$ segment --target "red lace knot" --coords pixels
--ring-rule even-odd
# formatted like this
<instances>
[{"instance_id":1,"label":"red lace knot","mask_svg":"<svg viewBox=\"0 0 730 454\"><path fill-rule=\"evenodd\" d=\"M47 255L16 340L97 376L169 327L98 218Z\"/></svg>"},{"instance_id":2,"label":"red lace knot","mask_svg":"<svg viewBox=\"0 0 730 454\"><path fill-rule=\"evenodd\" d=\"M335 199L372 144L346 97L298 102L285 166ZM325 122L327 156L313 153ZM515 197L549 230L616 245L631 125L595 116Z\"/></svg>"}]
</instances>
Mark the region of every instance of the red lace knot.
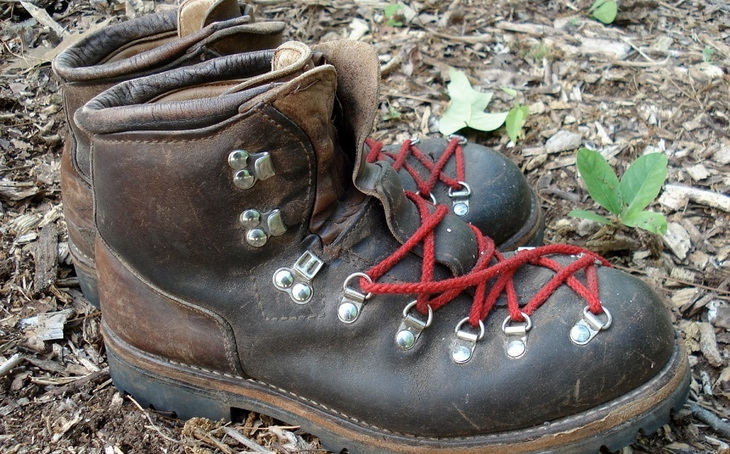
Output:
<instances>
[{"instance_id":1,"label":"red lace knot","mask_svg":"<svg viewBox=\"0 0 730 454\"><path fill-rule=\"evenodd\" d=\"M419 139L409 139L404 141L398 153L384 152L382 143L366 138L366 143L370 150L366 159L369 163L392 160L391 166L397 171L404 170L408 172L418 188L418 193L423 199L431 200L433 190L439 181L446 185L453 190L463 190L465 186L465 170L463 145L467 141L461 136L450 136L447 146L440 158L435 162L427 156L417 147ZM456 174L455 178L446 174L444 170L450 159L455 159ZM408 156L413 156L414 160L408 160Z\"/></svg>"},{"instance_id":2,"label":"red lace knot","mask_svg":"<svg viewBox=\"0 0 730 454\"><path fill-rule=\"evenodd\" d=\"M446 216L448 209L443 205L432 206L413 192L406 191L406 196L418 206L422 223L415 233L392 254L365 273L372 281L361 277L360 286L366 292L376 294L401 294L416 295L416 309L425 315L431 310L436 311L470 288L474 289L473 300L468 320L472 326L477 327L490 313L501 296L505 295L510 318L514 322L525 322L524 315L530 316L564 283L585 300L588 308L594 315L604 312L599 297L597 266L611 266L609 262L595 253L576 246L564 245L551 245L521 250L507 259L497 251L493 241L470 224L476 239L479 252L477 262L469 272L463 275L443 280L434 280L434 271L436 266L434 229ZM525 303L520 302L513 281L514 274L525 265L544 267L555 273L551 279ZM423 255L420 282L384 283L376 282L418 245L422 245ZM576 258L564 266L550 256L574 256ZM585 271L586 283L582 282L575 276L581 270Z\"/></svg>"}]
</instances>

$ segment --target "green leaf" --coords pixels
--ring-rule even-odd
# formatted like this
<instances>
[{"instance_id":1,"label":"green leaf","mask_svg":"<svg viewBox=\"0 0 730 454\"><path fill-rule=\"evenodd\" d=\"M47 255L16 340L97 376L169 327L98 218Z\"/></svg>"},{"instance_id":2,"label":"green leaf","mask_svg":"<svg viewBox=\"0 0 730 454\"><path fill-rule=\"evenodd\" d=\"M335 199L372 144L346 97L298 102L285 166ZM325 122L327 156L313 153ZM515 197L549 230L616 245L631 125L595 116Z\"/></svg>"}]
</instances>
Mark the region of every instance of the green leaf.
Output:
<instances>
[{"instance_id":1,"label":"green leaf","mask_svg":"<svg viewBox=\"0 0 730 454\"><path fill-rule=\"evenodd\" d=\"M529 109L527 106L517 105L508 111L505 122L506 131L511 141L516 143L519 138L523 137L523 126L529 114Z\"/></svg>"},{"instance_id":2,"label":"green leaf","mask_svg":"<svg viewBox=\"0 0 730 454\"><path fill-rule=\"evenodd\" d=\"M618 179L608 163L600 153L582 147L577 154L577 167L579 172L585 183L591 198L612 213L619 215L622 211L623 205Z\"/></svg>"},{"instance_id":3,"label":"green leaf","mask_svg":"<svg viewBox=\"0 0 730 454\"><path fill-rule=\"evenodd\" d=\"M595 0L595 1L589 11L592 13L592 17L600 21L605 24L609 24L613 22L617 15L617 10L618 8L616 0Z\"/></svg>"},{"instance_id":4,"label":"green leaf","mask_svg":"<svg viewBox=\"0 0 730 454\"><path fill-rule=\"evenodd\" d=\"M403 22L396 20L395 16L396 16L401 9L403 9L403 4L390 4L384 7L384 15L387 19L387 25L395 27L401 27L404 25Z\"/></svg>"},{"instance_id":5,"label":"green leaf","mask_svg":"<svg viewBox=\"0 0 730 454\"><path fill-rule=\"evenodd\" d=\"M637 212L631 213L621 218L623 224L630 227L637 227L658 234L665 234L667 230L667 221L665 216L660 213L649 211L639 211Z\"/></svg>"},{"instance_id":6,"label":"green leaf","mask_svg":"<svg viewBox=\"0 0 730 454\"><path fill-rule=\"evenodd\" d=\"M502 88L501 86L502 91L513 98L517 96L517 91L514 89L507 87L503 86Z\"/></svg>"},{"instance_id":7,"label":"green leaf","mask_svg":"<svg viewBox=\"0 0 730 454\"><path fill-rule=\"evenodd\" d=\"M579 218L591 220L597 222L604 224L611 224L612 222L607 218L591 211L583 210L579 210L575 209L568 213L569 216Z\"/></svg>"},{"instance_id":8,"label":"green leaf","mask_svg":"<svg viewBox=\"0 0 730 454\"><path fill-rule=\"evenodd\" d=\"M667 170L668 160L665 154L659 153L652 153L640 157L633 163L630 166L624 174L620 183L620 189L623 200L627 207L622 214L623 216L640 211L647 207L658 195L667 177Z\"/></svg>"},{"instance_id":9,"label":"green leaf","mask_svg":"<svg viewBox=\"0 0 730 454\"><path fill-rule=\"evenodd\" d=\"M454 133L465 127L469 127L484 131L491 131L500 127L505 121L507 113L489 113L484 112L492 98L492 93L484 93L474 89L463 72L450 67L449 72L450 81L447 87L451 101L439 123L439 129L442 134L447 135Z\"/></svg>"},{"instance_id":10,"label":"green leaf","mask_svg":"<svg viewBox=\"0 0 730 454\"><path fill-rule=\"evenodd\" d=\"M508 112L494 113L478 112L472 112L471 119L466 123L470 127L482 131L493 131L501 127L505 122Z\"/></svg>"}]
</instances>

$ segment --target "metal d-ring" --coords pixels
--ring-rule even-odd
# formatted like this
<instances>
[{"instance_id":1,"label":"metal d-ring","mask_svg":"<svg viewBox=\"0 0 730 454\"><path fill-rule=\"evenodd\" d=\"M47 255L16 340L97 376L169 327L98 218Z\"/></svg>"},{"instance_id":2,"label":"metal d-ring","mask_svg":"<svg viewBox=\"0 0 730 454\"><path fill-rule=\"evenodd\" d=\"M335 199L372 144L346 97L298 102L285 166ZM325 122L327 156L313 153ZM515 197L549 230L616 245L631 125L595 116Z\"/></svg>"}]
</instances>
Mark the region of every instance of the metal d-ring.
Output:
<instances>
[{"instance_id":1,"label":"metal d-ring","mask_svg":"<svg viewBox=\"0 0 730 454\"><path fill-rule=\"evenodd\" d=\"M465 145L468 141L467 138L461 135L455 134L451 134L447 136L448 140L457 139L458 139L458 143L461 145Z\"/></svg>"},{"instance_id":2,"label":"metal d-ring","mask_svg":"<svg viewBox=\"0 0 730 454\"><path fill-rule=\"evenodd\" d=\"M433 193L434 192L429 192L429 196L430 200L433 205L437 205L438 203ZM422 193L421 195L420 191L416 193L419 197L423 198Z\"/></svg>"},{"instance_id":3,"label":"metal d-ring","mask_svg":"<svg viewBox=\"0 0 730 454\"><path fill-rule=\"evenodd\" d=\"M424 329L430 327L433 320L433 309L428 305L428 316L426 322L423 321L409 314L410 309L414 307L418 302L414 300L405 307L403 313L404 317L399 327L395 337L395 340L398 347L405 351L410 350L415 344Z\"/></svg>"},{"instance_id":4,"label":"metal d-ring","mask_svg":"<svg viewBox=\"0 0 730 454\"><path fill-rule=\"evenodd\" d=\"M471 194L471 188L465 181L458 181L462 189L456 190L450 186L448 190L448 195L452 200L452 208L455 215L464 216L469 213L469 198Z\"/></svg>"},{"instance_id":5,"label":"metal d-ring","mask_svg":"<svg viewBox=\"0 0 730 454\"><path fill-rule=\"evenodd\" d=\"M521 312L521 314L526 321L508 327L511 321L511 317L508 315L502 325L502 329L506 336L505 347L506 352L509 357L515 359L521 358L526 353L527 339L527 334L532 327L532 322L528 314Z\"/></svg>"},{"instance_id":6,"label":"metal d-ring","mask_svg":"<svg viewBox=\"0 0 730 454\"><path fill-rule=\"evenodd\" d=\"M605 306L601 306L605 315L606 320L604 321L600 319L597 315L590 312L589 308L585 307L583 311L583 318L576 323L570 330L570 340L577 345L584 345L590 342L600 331L607 330L612 325L613 319L611 314Z\"/></svg>"},{"instance_id":7,"label":"metal d-ring","mask_svg":"<svg viewBox=\"0 0 730 454\"><path fill-rule=\"evenodd\" d=\"M365 279L372 284L372 279L365 273L358 272L350 275L343 284L343 295L338 310L338 319L344 323L351 324L355 322L361 313L366 300L372 297L371 291L365 294L349 287L350 282L354 279L359 278Z\"/></svg>"},{"instance_id":8,"label":"metal d-ring","mask_svg":"<svg viewBox=\"0 0 730 454\"><path fill-rule=\"evenodd\" d=\"M485 332L485 327L481 319L479 322L479 334L469 332L460 328L470 319L466 317L459 322L455 329L456 339L452 342L451 351L452 359L458 364L463 364L467 362L472 358L477 342L484 338Z\"/></svg>"}]
</instances>

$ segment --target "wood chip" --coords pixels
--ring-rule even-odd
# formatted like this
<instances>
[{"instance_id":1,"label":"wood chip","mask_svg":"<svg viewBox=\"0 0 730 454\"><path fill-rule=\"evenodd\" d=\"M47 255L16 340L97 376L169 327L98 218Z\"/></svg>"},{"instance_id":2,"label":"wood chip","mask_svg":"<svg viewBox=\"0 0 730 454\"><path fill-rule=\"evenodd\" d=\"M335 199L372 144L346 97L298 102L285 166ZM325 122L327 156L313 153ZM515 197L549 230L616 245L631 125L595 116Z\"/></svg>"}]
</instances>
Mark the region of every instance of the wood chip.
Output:
<instances>
[{"instance_id":1,"label":"wood chip","mask_svg":"<svg viewBox=\"0 0 730 454\"><path fill-rule=\"evenodd\" d=\"M64 339L63 330L66 322L70 316L74 313L73 309L66 309L61 311L44 313L36 316L20 320L19 325L25 332L27 337L31 337L39 339L43 341L59 339Z\"/></svg>"},{"instance_id":2,"label":"wood chip","mask_svg":"<svg viewBox=\"0 0 730 454\"><path fill-rule=\"evenodd\" d=\"M699 324L700 340L700 349L707 360L714 367L721 367L724 363L723 359L718 348L714 328L710 323L704 322Z\"/></svg>"},{"instance_id":3,"label":"wood chip","mask_svg":"<svg viewBox=\"0 0 730 454\"><path fill-rule=\"evenodd\" d=\"M697 165L690 166L686 168L687 172L693 180L698 181L703 180L709 177L710 173L704 165L700 164L695 164Z\"/></svg>"},{"instance_id":4,"label":"wood chip","mask_svg":"<svg viewBox=\"0 0 730 454\"><path fill-rule=\"evenodd\" d=\"M681 289L676 291L671 297L672 304L677 308L683 311L690 306L696 299L700 292L699 289L692 287Z\"/></svg>"},{"instance_id":5,"label":"wood chip","mask_svg":"<svg viewBox=\"0 0 730 454\"><path fill-rule=\"evenodd\" d=\"M556 153L576 149L581 146L583 139L581 135L570 131L561 130L548 139L545 145L545 150L549 153Z\"/></svg>"},{"instance_id":6,"label":"wood chip","mask_svg":"<svg viewBox=\"0 0 730 454\"><path fill-rule=\"evenodd\" d=\"M691 240L689 235L685 228L680 224L676 222L670 222L667 227L667 233L661 237L664 241L664 242L672 251L677 257L683 260L687 257L687 254L691 247Z\"/></svg>"},{"instance_id":7,"label":"wood chip","mask_svg":"<svg viewBox=\"0 0 730 454\"><path fill-rule=\"evenodd\" d=\"M604 39L586 38L582 38L579 50L582 54L592 56L602 56L611 58L617 60L624 60L629 54L631 50L631 46L624 42Z\"/></svg>"},{"instance_id":8,"label":"wood chip","mask_svg":"<svg viewBox=\"0 0 730 454\"><path fill-rule=\"evenodd\" d=\"M39 238L35 246L34 260L35 264L35 274L33 284L33 291L37 294L43 291L56 282L58 259L58 243L59 229L56 223L49 223L40 230Z\"/></svg>"},{"instance_id":9,"label":"wood chip","mask_svg":"<svg viewBox=\"0 0 730 454\"><path fill-rule=\"evenodd\" d=\"M670 184L665 186L664 192L659 199L659 203L674 210L679 210L684 208L688 201L714 208L719 209L726 212L730 212L730 197L719 193L678 184Z\"/></svg>"}]
</instances>

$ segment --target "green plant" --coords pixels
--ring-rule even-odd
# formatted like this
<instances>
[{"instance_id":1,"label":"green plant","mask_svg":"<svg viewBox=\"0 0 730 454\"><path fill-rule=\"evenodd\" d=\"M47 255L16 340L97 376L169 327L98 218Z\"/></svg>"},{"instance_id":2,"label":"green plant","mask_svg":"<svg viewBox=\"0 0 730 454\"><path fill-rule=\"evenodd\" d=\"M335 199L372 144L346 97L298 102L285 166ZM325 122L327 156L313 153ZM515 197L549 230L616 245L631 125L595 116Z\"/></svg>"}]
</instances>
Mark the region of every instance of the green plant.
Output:
<instances>
[{"instance_id":1,"label":"green plant","mask_svg":"<svg viewBox=\"0 0 730 454\"><path fill-rule=\"evenodd\" d=\"M702 57L703 63L710 63L712 60L715 50L714 48L707 46L703 49L702 53Z\"/></svg>"},{"instance_id":2,"label":"green plant","mask_svg":"<svg viewBox=\"0 0 730 454\"><path fill-rule=\"evenodd\" d=\"M616 0L595 0L588 12L594 18L605 24L610 24L616 19L618 7Z\"/></svg>"},{"instance_id":3,"label":"green plant","mask_svg":"<svg viewBox=\"0 0 730 454\"><path fill-rule=\"evenodd\" d=\"M583 148L578 151L576 164L580 175L583 179L592 199L615 216L617 222L630 227L637 227L655 233L665 234L667 229L667 219L660 213L644 210L657 197L667 176L667 157L660 153L647 154L639 158L629 166L620 181L606 160L599 152ZM604 224L614 224L612 220L591 211L581 210L574 210L569 213L570 216L592 220Z\"/></svg>"},{"instance_id":4,"label":"green plant","mask_svg":"<svg viewBox=\"0 0 730 454\"><path fill-rule=\"evenodd\" d=\"M508 113L505 120L505 129L511 141L515 143L524 136L523 126L529 114L529 110L528 106L525 106L518 103L511 108Z\"/></svg>"},{"instance_id":5,"label":"green plant","mask_svg":"<svg viewBox=\"0 0 730 454\"><path fill-rule=\"evenodd\" d=\"M481 92L473 88L464 73L453 68L449 68L450 83L446 86L451 101L439 123L439 129L442 134L449 135L467 127L483 131L494 131L503 125L508 114L507 112L497 113L484 112L494 94L490 92Z\"/></svg>"},{"instance_id":6,"label":"green plant","mask_svg":"<svg viewBox=\"0 0 730 454\"><path fill-rule=\"evenodd\" d=\"M546 44L541 42L530 47L524 54L524 58L533 60L536 62L541 62L545 57L551 58L553 55L553 50L550 46Z\"/></svg>"},{"instance_id":7,"label":"green plant","mask_svg":"<svg viewBox=\"0 0 730 454\"><path fill-rule=\"evenodd\" d=\"M399 13L403 8L403 4L390 4L384 7L384 15L387 20L387 25L394 27L401 27L405 25L399 18Z\"/></svg>"},{"instance_id":8,"label":"green plant","mask_svg":"<svg viewBox=\"0 0 730 454\"><path fill-rule=\"evenodd\" d=\"M397 110L391 105L388 105L388 111L383 116L383 120L386 121L398 119L401 117L401 113Z\"/></svg>"}]
</instances>

